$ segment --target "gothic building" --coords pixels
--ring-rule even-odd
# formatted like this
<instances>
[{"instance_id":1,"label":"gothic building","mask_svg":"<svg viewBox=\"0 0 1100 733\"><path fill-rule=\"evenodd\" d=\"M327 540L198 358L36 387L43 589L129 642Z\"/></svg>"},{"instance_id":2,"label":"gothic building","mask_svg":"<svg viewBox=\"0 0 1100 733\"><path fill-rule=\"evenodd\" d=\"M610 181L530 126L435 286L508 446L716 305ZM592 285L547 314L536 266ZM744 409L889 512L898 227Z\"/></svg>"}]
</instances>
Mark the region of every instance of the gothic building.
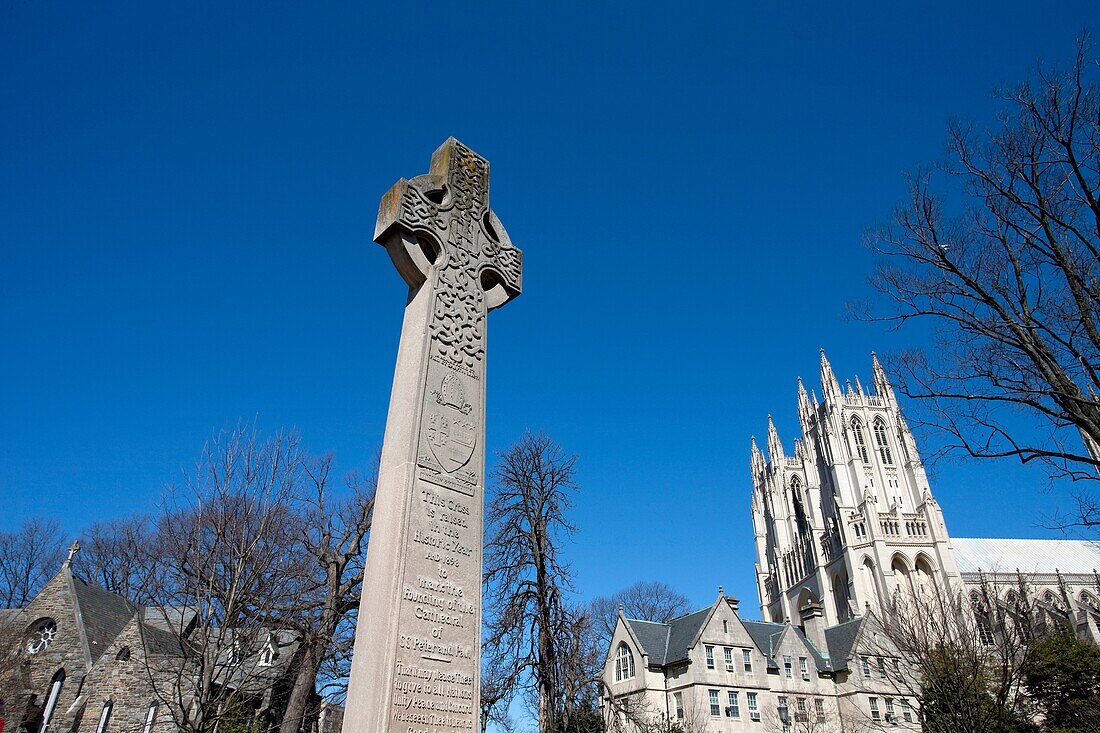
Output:
<instances>
[{"instance_id":1,"label":"gothic building","mask_svg":"<svg viewBox=\"0 0 1100 733\"><path fill-rule=\"evenodd\" d=\"M752 483L751 509L757 555L756 576L762 621L741 619L737 601L720 593L711 606L663 624L627 618L620 612L603 671L605 717L621 731L646 730L642 722L677 721L685 731L818 731L919 730L916 711L896 681L904 674L875 616L896 592L945 591L1012 605L1021 587L1028 591L1032 608L1100 643L1100 551L1090 543L1068 540L972 539L951 537L914 441L884 369L872 353L872 380L869 390L858 379L842 388L822 351L820 398L798 381L797 406L802 435L787 453L769 416L766 454L752 441L750 459Z\"/></svg>"},{"instance_id":2,"label":"gothic building","mask_svg":"<svg viewBox=\"0 0 1100 733\"><path fill-rule=\"evenodd\" d=\"M0 651L5 661L0 668L0 731L15 733L161 733L178 730L189 687L178 684L177 675L189 673L183 662L182 646L196 643L193 609L144 607L82 579L72 572L72 556L79 547L75 545L60 570L24 609L0 609ZM269 631L256 645L231 645L249 650L215 662L217 684L249 692L241 698L251 731L271 730L279 722L296 663L297 635L286 631ZM323 711L320 728L323 733L339 732L339 709Z\"/></svg>"},{"instance_id":3,"label":"gothic building","mask_svg":"<svg viewBox=\"0 0 1100 733\"><path fill-rule=\"evenodd\" d=\"M1004 597L1016 592L1023 578L1037 608L1077 628L1079 633L1100 642L1100 576L1100 552L1092 543L1070 540L973 539L950 537L942 510L932 492L918 449L884 369L872 353L872 389L866 389L857 378L842 388L822 350L821 357L821 399L798 381L797 406L802 434L788 455L769 416L766 457L753 439L750 460L753 488L751 504L757 554L756 575L762 618L775 622L799 619L799 609L808 603L821 604L829 627L873 610L897 592L923 588L956 589L974 595L982 582Z\"/></svg>"}]
</instances>

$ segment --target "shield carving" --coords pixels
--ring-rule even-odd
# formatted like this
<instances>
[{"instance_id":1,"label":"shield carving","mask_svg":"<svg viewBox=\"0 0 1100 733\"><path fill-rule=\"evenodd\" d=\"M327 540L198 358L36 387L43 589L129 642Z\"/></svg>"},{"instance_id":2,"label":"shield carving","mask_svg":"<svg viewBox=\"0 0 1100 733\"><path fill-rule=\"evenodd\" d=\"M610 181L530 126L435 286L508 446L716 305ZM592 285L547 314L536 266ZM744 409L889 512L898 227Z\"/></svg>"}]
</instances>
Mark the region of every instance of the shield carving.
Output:
<instances>
[{"instance_id":1,"label":"shield carving","mask_svg":"<svg viewBox=\"0 0 1100 733\"><path fill-rule=\"evenodd\" d=\"M430 412L427 422L427 439L435 458L443 469L452 473L468 463L472 457L476 441L476 426L471 417L473 406L466 400L465 393L460 377L454 373L450 373L443 379L439 389L433 392L429 402Z\"/></svg>"}]
</instances>

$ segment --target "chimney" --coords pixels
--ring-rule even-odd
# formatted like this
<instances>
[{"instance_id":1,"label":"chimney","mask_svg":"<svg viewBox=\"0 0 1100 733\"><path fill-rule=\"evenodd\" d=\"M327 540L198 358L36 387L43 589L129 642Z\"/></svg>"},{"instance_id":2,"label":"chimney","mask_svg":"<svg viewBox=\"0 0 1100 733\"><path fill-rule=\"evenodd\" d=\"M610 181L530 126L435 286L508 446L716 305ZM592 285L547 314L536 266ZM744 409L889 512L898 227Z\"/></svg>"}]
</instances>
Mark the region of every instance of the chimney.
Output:
<instances>
[{"instance_id":1,"label":"chimney","mask_svg":"<svg viewBox=\"0 0 1100 733\"><path fill-rule=\"evenodd\" d=\"M799 608L801 626L806 636L815 647L822 653L828 653L825 637L825 623L822 606L814 600L810 600Z\"/></svg>"}]
</instances>

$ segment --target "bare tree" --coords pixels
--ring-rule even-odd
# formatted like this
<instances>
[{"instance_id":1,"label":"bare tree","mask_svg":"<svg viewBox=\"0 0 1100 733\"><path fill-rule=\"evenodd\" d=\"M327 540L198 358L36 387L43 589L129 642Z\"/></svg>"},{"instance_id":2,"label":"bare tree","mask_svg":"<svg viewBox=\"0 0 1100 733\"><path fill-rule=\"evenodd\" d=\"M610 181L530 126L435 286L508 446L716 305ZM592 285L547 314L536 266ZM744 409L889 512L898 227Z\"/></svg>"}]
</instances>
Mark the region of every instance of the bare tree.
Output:
<instances>
[{"instance_id":1,"label":"bare tree","mask_svg":"<svg viewBox=\"0 0 1100 733\"><path fill-rule=\"evenodd\" d=\"M949 185L924 170L911 178L909 202L897 212L894 223L870 236L870 248L883 257L871 283L897 307L892 314L876 315L862 308L861 315L902 326L911 321L927 321L936 328L933 348L905 352L892 361L904 393L917 400L921 410L918 422L946 437L945 449L983 458L1014 457L1020 461L1045 463L1053 476L1095 480L1100 463L1100 97L1095 78L1097 66L1087 59L1087 36L1081 36L1072 68L1066 74L1039 69L1036 79L999 94L1007 105L996 130L980 133L964 123L950 126L949 161L940 171ZM960 199L968 205L955 212L949 204ZM1091 514L1086 523L1096 526L1100 513Z\"/></svg>"},{"instance_id":2,"label":"bare tree","mask_svg":"<svg viewBox=\"0 0 1100 733\"><path fill-rule=\"evenodd\" d=\"M557 443L545 435L526 433L518 442L499 455L486 520L488 536L485 553L485 582L486 632L483 652L490 668L508 671L500 682L505 690L528 689L534 696L540 733L556 733L563 726L566 709L560 672L567 652L562 646L563 632L571 623L566 596L572 590L570 570L560 557L561 542L576 530L566 519L576 487L574 479L576 457L567 455Z\"/></svg>"},{"instance_id":3,"label":"bare tree","mask_svg":"<svg viewBox=\"0 0 1100 733\"><path fill-rule=\"evenodd\" d=\"M894 725L873 721L867 713L841 707L834 713L818 716L816 709L807 708L804 714L798 708L799 695L788 698L788 708L782 711L778 708L761 714L762 731L778 733L869 733L896 730ZM812 698L801 697L808 704L812 704ZM790 709L792 700L795 706L794 710Z\"/></svg>"},{"instance_id":4,"label":"bare tree","mask_svg":"<svg viewBox=\"0 0 1100 733\"><path fill-rule=\"evenodd\" d=\"M55 521L34 517L25 521L19 529L12 532L0 532L0 608L20 608L25 607L59 569L64 558L63 544L59 524Z\"/></svg>"},{"instance_id":5,"label":"bare tree","mask_svg":"<svg viewBox=\"0 0 1100 733\"><path fill-rule=\"evenodd\" d=\"M170 635L171 643L158 642L156 635L148 636L146 652L151 684L163 704L177 715L176 725L189 733L213 733L221 721L239 720L242 708L270 704L263 696L271 683L269 668L256 662L265 644L286 645L271 624L304 595L309 571L298 539L303 528L291 505L302 455L296 436L279 435L263 441L254 430L242 428L216 436L206 447L197 467L186 474L183 484L170 492L157 523L155 564L150 573L149 597L162 612L150 625Z\"/></svg>"},{"instance_id":6,"label":"bare tree","mask_svg":"<svg viewBox=\"0 0 1100 733\"><path fill-rule=\"evenodd\" d=\"M593 621L593 629L604 643L604 653L610 643L618 617L618 611L620 604L627 618L664 623L691 611L689 599L664 582L656 581L638 581L630 586L611 595L598 597L592 600L589 606L589 613Z\"/></svg>"},{"instance_id":7,"label":"bare tree","mask_svg":"<svg viewBox=\"0 0 1100 733\"><path fill-rule=\"evenodd\" d=\"M0 610L0 721L6 720L12 727L21 720L24 710L20 709L27 683L24 671L24 665L27 659L25 620L20 618L18 613ZM6 727L3 722L0 722L0 727Z\"/></svg>"},{"instance_id":8,"label":"bare tree","mask_svg":"<svg viewBox=\"0 0 1100 733\"><path fill-rule=\"evenodd\" d=\"M606 730L610 733L706 733L710 728L710 715L700 706L688 706L682 711L668 711L658 706L642 691L632 694L615 697L611 695L609 690L605 690L604 697Z\"/></svg>"},{"instance_id":9,"label":"bare tree","mask_svg":"<svg viewBox=\"0 0 1100 733\"><path fill-rule=\"evenodd\" d=\"M595 620L583 607L568 607L556 632L559 654L558 661L559 666L556 676L560 690L560 718L557 730L561 733L602 733L605 728L599 705L602 689L602 672L607 649L595 632Z\"/></svg>"},{"instance_id":10,"label":"bare tree","mask_svg":"<svg viewBox=\"0 0 1100 733\"><path fill-rule=\"evenodd\" d=\"M346 498L332 497L330 488L331 456L301 461L302 478L292 495L300 517L298 538L309 566L302 592L291 599L295 605L287 609L283 617L291 620L299 639L299 660L279 733L296 733L310 714L309 704L319 682L327 695L341 699L346 690L355 625L364 571L364 551L372 517L376 479L374 475L365 482L352 475L347 482L352 494Z\"/></svg>"},{"instance_id":11,"label":"bare tree","mask_svg":"<svg viewBox=\"0 0 1100 733\"><path fill-rule=\"evenodd\" d=\"M901 698L914 700L917 717L926 733L951 733L1006 732L1021 730L1027 716L1027 703L1023 680L1029 647L1044 627L1057 621L1036 612L1022 577L1008 592L987 581L965 594L936 586L906 592L898 591L880 614L869 617L870 631L864 635L859 651L872 659L877 672Z\"/></svg>"},{"instance_id":12,"label":"bare tree","mask_svg":"<svg viewBox=\"0 0 1100 733\"><path fill-rule=\"evenodd\" d=\"M147 516L135 515L126 519L116 519L93 523L83 533L80 552L74 557L74 570L77 574L107 590L139 602L143 600L150 585L152 543L154 534L151 520Z\"/></svg>"}]
</instances>

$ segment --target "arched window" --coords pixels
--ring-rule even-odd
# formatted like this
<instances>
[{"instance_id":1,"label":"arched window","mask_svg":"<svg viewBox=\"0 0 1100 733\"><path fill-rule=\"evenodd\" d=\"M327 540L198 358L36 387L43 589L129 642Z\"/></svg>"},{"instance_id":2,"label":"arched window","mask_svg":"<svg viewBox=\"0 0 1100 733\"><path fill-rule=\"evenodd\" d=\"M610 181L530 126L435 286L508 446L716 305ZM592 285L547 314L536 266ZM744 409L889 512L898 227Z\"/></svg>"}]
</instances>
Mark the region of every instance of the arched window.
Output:
<instances>
[{"instance_id":1,"label":"arched window","mask_svg":"<svg viewBox=\"0 0 1100 733\"><path fill-rule=\"evenodd\" d=\"M145 721L143 729L143 733L152 733L156 720L158 709L158 703L155 701L150 704Z\"/></svg>"},{"instance_id":2,"label":"arched window","mask_svg":"<svg viewBox=\"0 0 1100 733\"><path fill-rule=\"evenodd\" d=\"M121 661L129 661L131 658L131 650L129 646L123 646L118 652L116 656L116 660Z\"/></svg>"},{"instance_id":3,"label":"arched window","mask_svg":"<svg viewBox=\"0 0 1100 733\"><path fill-rule=\"evenodd\" d=\"M855 445L856 453L864 464L869 464L869 455L862 425L858 418L854 417L851 420L851 428Z\"/></svg>"},{"instance_id":4,"label":"arched window","mask_svg":"<svg viewBox=\"0 0 1100 733\"><path fill-rule=\"evenodd\" d=\"M618 682L633 678L635 675L635 665L633 655L628 646L624 642L619 645L616 656L615 667L615 681Z\"/></svg>"},{"instance_id":5,"label":"arched window","mask_svg":"<svg viewBox=\"0 0 1100 733\"><path fill-rule=\"evenodd\" d=\"M1080 594L1080 602L1089 609L1094 612L1100 612L1100 603L1098 603L1096 598L1087 591L1082 591Z\"/></svg>"},{"instance_id":6,"label":"arched window","mask_svg":"<svg viewBox=\"0 0 1100 733\"><path fill-rule=\"evenodd\" d=\"M1043 594L1043 602L1049 606L1051 610L1061 612L1062 610L1061 605L1055 595L1052 592L1048 591Z\"/></svg>"},{"instance_id":7,"label":"arched window","mask_svg":"<svg viewBox=\"0 0 1100 733\"><path fill-rule=\"evenodd\" d=\"M838 619L842 621L847 620L850 612L848 580L846 574L838 574L833 574L832 583L832 587L834 603Z\"/></svg>"},{"instance_id":8,"label":"arched window","mask_svg":"<svg viewBox=\"0 0 1100 733\"><path fill-rule=\"evenodd\" d=\"M933 589L933 570L930 562L924 555L918 555L915 566L916 572L916 578L915 587L917 591L926 594L932 593Z\"/></svg>"},{"instance_id":9,"label":"arched window","mask_svg":"<svg viewBox=\"0 0 1100 733\"><path fill-rule=\"evenodd\" d=\"M880 585L877 572L874 562L869 558L865 558L862 565L862 569L864 576L864 584L867 592L871 594L872 598L864 599L866 602L873 599L876 603L885 595Z\"/></svg>"},{"instance_id":10,"label":"arched window","mask_svg":"<svg viewBox=\"0 0 1100 733\"><path fill-rule=\"evenodd\" d=\"M895 585L895 592L908 593L913 591L912 582L908 565L902 556L899 555L894 557L891 567Z\"/></svg>"},{"instance_id":11,"label":"arched window","mask_svg":"<svg viewBox=\"0 0 1100 733\"><path fill-rule=\"evenodd\" d=\"M51 681L50 689L45 707L43 711L42 723L38 733L47 733L51 722L66 675L64 669L61 669L56 672Z\"/></svg>"},{"instance_id":12,"label":"arched window","mask_svg":"<svg viewBox=\"0 0 1100 733\"><path fill-rule=\"evenodd\" d=\"M809 532L809 527L806 513L802 499L802 486L799 478L796 476L792 478L790 486L790 495L795 515L798 532L801 537L805 537Z\"/></svg>"},{"instance_id":13,"label":"arched window","mask_svg":"<svg viewBox=\"0 0 1100 733\"><path fill-rule=\"evenodd\" d=\"M96 733L106 733L107 727L110 719L113 703L109 698L104 704L101 713L97 727Z\"/></svg>"},{"instance_id":14,"label":"arched window","mask_svg":"<svg viewBox=\"0 0 1100 733\"><path fill-rule=\"evenodd\" d=\"M35 622L31 627L27 644L28 653L35 654L48 648L57 635L57 625L55 620L51 618L42 618Z\"/></svg>"},{"instance_id":15,"label":"arched window","mask_svg":"<svg viewBox=\"0 0 1100 733\"><path fill-rule=\"evenodd\" d=\"M888 441L886 423L880 418L875 418L873 430L876 444L881 460L884 465L893 465L892 456Z\"/></svg>"}]
</instances>

